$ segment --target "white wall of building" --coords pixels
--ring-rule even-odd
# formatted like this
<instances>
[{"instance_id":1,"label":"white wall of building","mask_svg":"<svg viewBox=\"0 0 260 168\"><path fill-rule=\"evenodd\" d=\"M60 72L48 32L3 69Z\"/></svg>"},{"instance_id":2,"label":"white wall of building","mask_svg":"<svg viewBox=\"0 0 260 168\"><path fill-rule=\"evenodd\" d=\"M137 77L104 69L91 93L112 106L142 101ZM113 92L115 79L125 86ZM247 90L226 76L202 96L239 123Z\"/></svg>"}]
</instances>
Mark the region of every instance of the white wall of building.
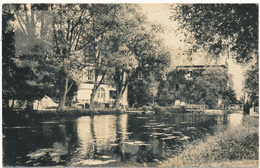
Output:
<instances>
[{"instance_id":1,"label":"white wall of building","mask_svg":"<svg viewBox=\"0 0 260 168\"><path fill-rule=\"evenodd\" d=\"M94 86L94 84L88 83L83 83L79 85L78 91L76 97L76 98L78 102L83 104L88 103L90 103L90 99L92 92L92 90ZM100 103L114 103L112 102L116 99L111 99L110 96L110 91L116 91L116 88L106 84L102 84L99 86L99 90L96 95L96 101ZM127 88L122 98L122 102L121 100L122 105L126 106L128 105L127 98Z\"/></svg>"}]
</instances>

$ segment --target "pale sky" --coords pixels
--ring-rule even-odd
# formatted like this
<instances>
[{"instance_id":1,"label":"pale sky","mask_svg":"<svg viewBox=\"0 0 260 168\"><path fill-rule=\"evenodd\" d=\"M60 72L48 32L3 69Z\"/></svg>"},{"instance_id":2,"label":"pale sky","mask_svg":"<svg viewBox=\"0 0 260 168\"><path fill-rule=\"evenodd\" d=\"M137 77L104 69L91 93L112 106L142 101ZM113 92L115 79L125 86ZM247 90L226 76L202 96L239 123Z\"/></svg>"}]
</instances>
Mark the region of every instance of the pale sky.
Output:
<instances>
[{"instance_id":1,"label":"pale sky","mask_svg":"<svg viewBox=\"0 0 260 168\"><path fill-rule=\"evenodd\" d=\"M166 31L160 36L164 39L164 43L170 48L171 52L172 68L176 65L180 65L185 64L187 57L185 54L183 56L184 51L189 47L182 41L181 41L184 37L180 32L176 33L176 28L177 30L178 24L168 18L171 16L170 8L167 4L159 3L147 3L145 4L140 4L140 5L150 21L159 23L166 27ZM233 77L234 89L236 92L238 100L243 94L242 90L243 88L244 75L241 66L237 65L234 60L229 59L228 61L227 59L228 64L229 72ZM193 62L193 64L204 64L207 62L204 58L205 53L203 53L203 51L198 52L200 53L196 53L196 58Z\"/></svg>"}]
</instances>

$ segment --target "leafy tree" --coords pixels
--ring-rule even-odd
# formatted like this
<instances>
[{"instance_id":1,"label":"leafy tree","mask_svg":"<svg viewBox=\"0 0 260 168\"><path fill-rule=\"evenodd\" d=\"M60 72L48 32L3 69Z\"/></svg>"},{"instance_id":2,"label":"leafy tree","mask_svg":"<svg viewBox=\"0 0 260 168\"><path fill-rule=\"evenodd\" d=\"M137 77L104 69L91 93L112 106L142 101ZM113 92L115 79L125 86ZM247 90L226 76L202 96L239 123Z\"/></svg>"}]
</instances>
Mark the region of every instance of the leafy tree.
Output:
<instances>
[{"instance_id":1,"label":"leafy tree","mask_svg":"<svg viewBox=\"0 0 260 168\"><path fill-rule=\"evenodd\" d=\"M173 93L174 93L171 85L170 84L169 80L165 80L167 81L161 81L159 86L158 87L157 101L158 105L163 106L169 106L174 104L174 102L175 98Z\"/></svg>"},{"instance_id":2,"label":"leafy tree","mask_svg":"<svg viewBox=\"0 0 260 168\"><path fill-rule=\"evenodd\" d=\"M90 20L88 26L89 26L88 35L86 39L87 43L85 52L89 55L87 59L87 62L91 63L94 68L94 88L93 86L90 102L90 108L94 110L94 104L97 91L99 87L105 79L105 75L107 75L107 72L111 70L111 68L108 62L111 59L113 59L113 55L111 55L109 51L112 50L113 46L109 45L113 34L117 33L115 30L118 24L117 19L120 15L120 10L122 10L123 5L115 4L93 4L89 10L90 14ZM106 81L107 84L110 81Z\"/></svg>"},{"instance_id":3,"label":"leafy tree","mask_svg":"<svg viewBox=\"0 0 260 168\"><path fill-rule=\"evenodd\" d=\"M212 67L208 67L203 69L192 70L192 79L187 80L184 76L188 73L184 70L174 70L168 74L168 76L166 88L159 87L159 99L160 105L168 105L173 104L175 100L179 100L183 101L187 103L196 104L205 104L212 108L217 107L218 99L222 99L223 104L236 103L235 93L232 88L232 84L230 76L228 74L227 69L220 67ZM162 103L167 102L163 94L164 94L172 99L168 100L169 104L164 104Z\"/></svg>"},{"instance_id":4,"label":"leafy tree","mask_svg":"<svg viewBox=\"0 0 260 168\"><path fill-rule=\"evenodd\" d=\"M195 40L196 44L194 47L195 51L198 46L203 46L204 50L208 52L213 56L218 56L220 52L229 48L237 53L233 55L238 62L247 62L258 54L258 4L181 4L176 6L173 5L172 8L173 15L170 17L174 20L177 20L180 24L180 30L186 31L186 37L190 38L191 35ZM188 42L188 38L186 41Z\"/></svg>"},{"instance_id":5,"label":"leafy tree","mask_svg":"<svg viewBox=\"0 0 260 168\"><path fill-rule=\"evenodd\" d=\"M85 66L81 63L84 58L83 52L86 44L83 39L87 31L87 27L83 26L89 23L90 18L88 10L89 5L85 4L84 5L74 4L57 4L51 6L53 14L53 19L52 26L54 37L54 44L55 42L53 57L56 58L55 62L59 68L60 76L60 97L58 111L62 111L66 101L66 96L73 84L75 80L80 80L79 71Z\"/></svg>"},{"instance_id":6,"label":"leafy tree","mask_svg":"<svg viewBox=\"0 0 260 168\"><path fill-rule=\"evenodd\" d=\"M5 4L3 7L3 33L2 31L3 39L3 67L2 65L3 71L3 92L4 108L8 110L9 108L9 100L13 100L11 108L12 111L14 100L21 100L26 101L29 108L33 100L42 98L44 96L44 92L48 89L48 82L46 74L42 73L36 73L43 68L42 63L38 63L34 60L28 61L23 60L29 55L21 55L20 59L16 59L17 52L20 51L15 49L17 47L16 43L20 40L15 36L21 32L16 32L16 27L9 25L16 20L16 16L18 12L14 13L13 11L19 7L15 5L9 5ZM27 42L20 42L22 45Z\"/></svg>"},{"instance_id":7,"label":"leafy tree","mask_svg":"<svg viewBox=\"0 0 260 168\"><path fill-rule=\"evenodd\" d=\"M253 103L257 105L259 101L259 68L258 61L252 61L251 65L249 67L246 72L247 79L245 81L245 89L248 93L248 98L249 96L250 103Z\"/></svg>"},{"instance_id":8,"label":"leafy tree","mask_svg":"<svg viewBox=\"0 0 260 168\"><path fill-rule=\"evenodd\" d=\"M138 77L139 76L134 77L130 83L129 82L128 93L128 98L129 106L132 107L141 107L145 105L147 106L150 105L154 105L155 101L156 101L159 84L160 84L161 75L162 74L153 72L153 69L145 69L147 70L140 71L142 75L142 78Z\"/></svg>"},{"instance_id":9,"label":"leafy tree","mask_svg":"<svg viewBox=\"0 0 260 168\"><path fill-rule=\"evenodd\" d=\"M233 90L230 76L228 74L227 69L219 68L212 68L210 67L201 73L203 74L195 80L195 87L192 95L192 99L196 101L194 102L199 102L207 104L211 108L213 108L217 106L218 99L221 98L221 99L225 98L223 103L236 103L234 102L229 102L235 99L234 91Z\"/></svg>"},{"instance_id":10,"label":"leafy tree","mask_svg":"<svg viewBox=\"0 0 260 168\"><path fill-rule=\"evenodd\" d=\"M115 101L114 108L119 108L122 96L127 88L129 84L134 78L142 69L155 67L162 70L168 65L170 57L168 52L162 44L160 40L157 39L156 34L155 27L151 24L147 22L145 17L141 13L137 12L138 8L134 5L127 4L125 7L125 12L121 14L121 19L117 22L121 23L118 29L114 29L118 32L113 37L111 44L113 49L111 52L115 59L108 61L114 69L114 80L116 84L117 95Z\"/></svg>"},{"instance_id":11,"label":"leafy tree","mask_svg":"<svg viewBox=\"0 0 260 168\"><path fill-rule=\"evenodd\" d=\"M2 82L3 102L3 108L5 109L9 109L9 100L13 99L15 93L15 89L13 85L13 80L12 73L14 70L12 69L15 69L15 65L11 59L14 55L14 33L12 29L11 30L7 30L8 26L8 21L13 20L14 20L14 18L13 14L12 14L6 10L5 6L3 6L2 17L2 39L3 37L2 46L2 72L3 78Z\"/></svg>"},{"instance_id":12,"label":"leafy tree","mask_svg":"<svg viewBox=\"0 0 260 168\"><path fill-rule=\"evenodd\" d=\"M182 4L178 5L173 5L172 8L173 15L170 17L174 20L177 20L180 25L180 30L186 33L186 42L188 43L192 41L189 39L196 39L192 49L194 51L201 47L207 52L210 57L217 58L223 51L227 50L232 53L232 58L236 59L237 63L253 68L247 72L246 77L245 89L249 92L258 94L259 90L258 91L257 83L252 81L258 80L258 66L251 66L251 61L255 61L255 64L258 64L258 41L259 43L258 36L259 24L258 20L259 10L258 4ZM251 96L257 100L257 94ZM255 78L252 78L253 71L255 74Z\"/></svg>"},{"instance_id":13,"label":"leafy tree","mask_svg":"<svg viewBox=\"0 0 260 168\"><path fill-rule=\"evenodd\" d=\"M66 101L66 96L73 85L80 80L80 75L79 71L85 66L82 63L84 59L84 49L86 45L84 38L88 29L86 25L90 20L88 8L90 5L85 4L81 5L77 4L47 4L43 5L27 4L20 4L18 5L10 5L11 8L16 17L13 26L15 29L15 34L16 64L22 64L20 65L30 67L38 78L42 78L43 73L46 76L50 76L53 81L49 81L49 85L59 84L59 86L55 86L60 94L59 99L59 105L58 110L62 111Z\"/></svg>"}]
</instances>

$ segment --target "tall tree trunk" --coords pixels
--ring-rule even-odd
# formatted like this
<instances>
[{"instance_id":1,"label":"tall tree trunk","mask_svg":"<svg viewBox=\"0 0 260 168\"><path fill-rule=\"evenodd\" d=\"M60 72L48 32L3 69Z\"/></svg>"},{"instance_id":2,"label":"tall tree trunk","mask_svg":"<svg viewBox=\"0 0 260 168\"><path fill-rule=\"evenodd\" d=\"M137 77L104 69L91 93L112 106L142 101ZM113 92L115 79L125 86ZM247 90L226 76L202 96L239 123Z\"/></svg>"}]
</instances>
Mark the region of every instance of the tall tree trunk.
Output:
<instances>
[{"instance_id":1,"label":"tall tree trunk","mask_svg":"<svg viewBox=\"0 0 260 168\"><path fill-rule=\"evenodd\" d=\"M123 96L125 92L125 90L126 90L128 86L128 82L127 82L123 84L123 87L120 87L120 90L117 89L117 93L115 102L113 108L117 109L121 109L121 101L123 100Z\"/></svg>"},{"instance_id":2,"label":"tall tree trunk","mask_svg":"<svg viewBox=\"0 0 260 168\"><path fill-rule=\"evenodd\" d=\"M97 91L96 87L95 90L93 87L92 92L90 100L90 109L94 111L95 109L95 100L97 99L95 99Z\"/></svg>"},{"instance_id":3,"label":"tall tree trunk","mask_svg":"<svg viewBox=\"0 0 260 168\"><path fill-rule=\"evenodd\" d=\"M60 94L60 98L59 105L57 111L63 111L65 105L67 92L68 88L68 77L69 76L65 75L63 77L62 75L61 85Z\"/></svg>"},{"instance_id":4,"label":"tall tree trunk","mask_svg":"<svg viewBox=\"0 0 260 168\"><path fill-rule=\"evenodd\" d=\"M95 109L95 100L98 87L96 86L98 86L97 82L98 78L98 73L99 72L95 71L95 75L94 84L92 91L91 97L90 100L90 109L94 111Z\"/></svg>"},{"instance_id":5,"label":"tall tree trunk","mask_svg":"<svg viewBox=\"0 0 260 168\"><path fill-rule=\"evenodd\" d=\"M11 106L10 111L13 112L14 107L14 103L15 99L13 97Z\"/></svg>"},{"instance_id":6,"label":"tall tree trunk","mask_svg":"<svg viewBox=\"0 0 260 168\"><path fill-rule=\"evenodd\" d=\"M120 103L121 105L122 95L123 95L121 91L120 91L118 92L117 93L116 98L113 108L116 109L121 109Z\"/></svg>"},{"instance_id":7,"label":"tall tree trunk","mask_svg":"<svg viewBox=\"0 0 260 168\"><path fill-rule=\"evenodd\" d=\"M90 101L90 109L94 111L95 109L95 100L97 91L99 88L99 87L103 81L106 73L106 71L104 71L101 78L99 82L98 81L99 71L95 71L94 87L93 87L91 96Z\"/></svg>"}]
</instances>

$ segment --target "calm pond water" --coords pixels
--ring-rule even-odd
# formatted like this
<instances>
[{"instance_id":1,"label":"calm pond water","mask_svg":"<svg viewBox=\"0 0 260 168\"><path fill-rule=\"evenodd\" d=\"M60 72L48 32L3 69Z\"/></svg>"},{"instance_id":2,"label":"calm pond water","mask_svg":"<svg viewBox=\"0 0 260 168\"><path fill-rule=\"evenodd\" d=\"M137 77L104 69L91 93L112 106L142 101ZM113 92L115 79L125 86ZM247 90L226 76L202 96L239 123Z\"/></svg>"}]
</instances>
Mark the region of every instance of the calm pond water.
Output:
<instances>
[{"instance_id":1,"label":"calm pond water","mask_svg":"<svg viewBox=\"0 0 260 168\"><path fill-rule=\"evenodd\" d=\"M138 116L125 114L121 115L108 115L84 116L76 118L61 118L57 120L44 118L25 121L20 120L10 125L3 125L3 166L71 166L89 166L93 167L98 166L114 166L118 164L122 167L125 164L150 162L155 163L159 160L167 158L169 153L173 154L183 143L191 141L198 138L202 138L205 133L213 133L216 125L235 125L241 122L242 114L214 115L194 114L189 113L170 116Z\"/></svg>"}]
</instances>

